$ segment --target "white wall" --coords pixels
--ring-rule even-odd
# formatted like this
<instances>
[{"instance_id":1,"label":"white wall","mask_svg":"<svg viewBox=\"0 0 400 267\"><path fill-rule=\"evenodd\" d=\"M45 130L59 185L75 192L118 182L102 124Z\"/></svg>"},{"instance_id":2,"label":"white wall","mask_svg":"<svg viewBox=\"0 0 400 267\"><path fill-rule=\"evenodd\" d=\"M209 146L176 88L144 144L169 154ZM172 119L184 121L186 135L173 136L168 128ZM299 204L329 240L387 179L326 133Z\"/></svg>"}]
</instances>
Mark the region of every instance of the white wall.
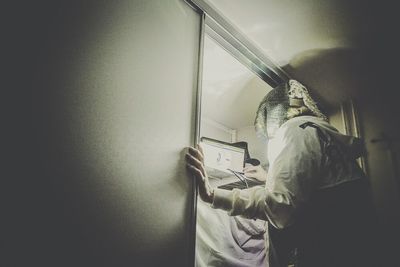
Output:
<instances>
[{"instance_id":1,"label":"white wall","mask_svg":"<svg viewBox=\"0 0 400 267\"><path fill-rule=\"evenodd\" d=\"M215 139L226 142L234 142L233 138L235 138L233 132L234 130L227 127L218 122L216 122L210 119L204 118L201 120L200 135L202 137L206 137Z\"/></svg>"},{"instance_id":2,"label":"white wall","mask_svg":"<svg viewBox=\"0 0 400 267\"><path fill-rule=\"evenodd\" d=\"M333 126L341 133L346 134L345 129L345 127L343 123L342 114L340 107L338 107L330 112L328 116L329 120L329 123Z\"/></svg>"},{"instance_id":3,"label":"white wall","mask_svg":"<svg viewBox=\"0 0 400 267\"><path fill-rule=\"evenodd\" d=\"M192 199L192 181L187 177L181 149L192 144L194 136L195 96L199 39L200 16L182 0L166 1L162 0L142 1L127 1L59 1L55 3L42 1L23 7L25 17L16 15L15 20L21 22L27 36L24 53L29 54L18 75L26 83L24 89L34 91L32 99L33 111L25 107L25 114L35 131L26 137L34 148L32 156L24 162L20 159L19 165L26 172L15 181L24 180L12 196L17 200L12 212L18 213L9 244L9 263L0 265L7 266L190 266L194 235L189 237Z\"/></svg>"},{"instance_id":4,"label":"white wall","mask_svg":"<svg viewBox=\"0 0 400 267\"><path fill-rule=\"evenodd\" d=\"M258 137L255 132L254 125L249 125L251 126L242 127L238 129L237 130L237 141L246 141L248 144L249 153L252 158L256 158L260 160L261 164L265 167L266 166L268 166L267 149L267 139L263 137Z\"/></svg>"}]
</instances>

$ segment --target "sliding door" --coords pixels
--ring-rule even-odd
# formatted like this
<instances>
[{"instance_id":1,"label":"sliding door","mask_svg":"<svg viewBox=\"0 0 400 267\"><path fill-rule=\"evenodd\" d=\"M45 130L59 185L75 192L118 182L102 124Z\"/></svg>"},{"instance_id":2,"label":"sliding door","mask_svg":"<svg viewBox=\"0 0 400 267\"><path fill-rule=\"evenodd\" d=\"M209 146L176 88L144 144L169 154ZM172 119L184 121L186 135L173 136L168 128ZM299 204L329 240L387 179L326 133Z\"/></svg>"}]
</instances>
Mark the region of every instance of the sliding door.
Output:
<instances>
[{"instance_id":1,"label":"sliding door","mask_svg":"<svg viewBox=\"0 0 400 267\"><path fill-rule=\"evenodd\" d=\"M38 2L30 11L31 21L26 17L26 27L31 29L37 45L32 53L34 67L30 69L33 78L26 87L34 90L32 119L35 153L23 166L24 178L30 178L19 190L21 208L15 205L15 210L19 210L18 220L21 225L12 236L11 266L192 266L194 261L194 232L193 226L194 185L186 172L183 149L195 143L197 82L200 39L201 15L182 0L134 0L130 1L83 1Z\"/></svg>"}]
</instances>

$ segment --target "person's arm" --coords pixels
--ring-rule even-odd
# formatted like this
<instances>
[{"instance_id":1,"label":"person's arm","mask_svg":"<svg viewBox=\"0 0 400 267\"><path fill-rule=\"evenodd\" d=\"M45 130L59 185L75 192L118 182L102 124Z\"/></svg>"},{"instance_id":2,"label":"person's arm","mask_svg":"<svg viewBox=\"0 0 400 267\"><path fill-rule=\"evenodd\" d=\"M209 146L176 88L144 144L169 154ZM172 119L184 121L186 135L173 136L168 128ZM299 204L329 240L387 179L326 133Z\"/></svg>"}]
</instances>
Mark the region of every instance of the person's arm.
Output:
<instances>
[{"instance_id":1,"label":"person's arm","mask_svg":"<svg viewBox=\"0 0 400 267\"><path fill-rule=\"evenodd\" d=\"M293 127L282 136L282 149L275 160L271 165L268 174L266 188L256 187L249 189L228 191L219 189L215 189L213 198L212 207L226 210L231 216L240 215L249 218L257 218L267 220L276 228L284 228L292 224L296 213L307 202L312 191L315 190L319 174L321 159L321 148L316 130L310 127L303 129L299 127Z\"/></svg>"}]
</instances>

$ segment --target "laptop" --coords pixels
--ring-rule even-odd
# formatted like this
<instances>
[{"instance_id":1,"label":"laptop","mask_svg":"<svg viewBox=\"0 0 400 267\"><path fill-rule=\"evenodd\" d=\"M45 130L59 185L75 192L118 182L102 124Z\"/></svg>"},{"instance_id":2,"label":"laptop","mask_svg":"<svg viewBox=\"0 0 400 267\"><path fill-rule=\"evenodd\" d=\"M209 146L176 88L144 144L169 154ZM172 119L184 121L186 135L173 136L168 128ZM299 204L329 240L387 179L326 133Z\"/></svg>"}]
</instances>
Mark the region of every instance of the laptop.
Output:
<instances>
[{"instance_id":1,"label":"laptop","mask_svg":"<svg viewBox=\"0 0 400 267\"><path fill-rule=\"evenodd\" d=\"M245 142L230 143L202 136L200 145L203 149L204 157L204 163L206 171L210 178L210 183L219 188L230 190L234 188L243 189L258 185L263 185L266 183L252 178L246 177L243 172L243 168L246 162L250 162L259 161L255 159L251 159L247 147L247 143Z\"/></svg>"},{"instance_id":2,"label":"laptop","mask_svg":"<svg viewBox=\"0 0 400 267\"><path fill-rule=\"evenodd\" d=\"M245 148L238 147L226 142L221 141L205 137L202 137L200 144L203 150L204 154L204 164L207 172L209 176L216 178L225 178L233 175L232 171L239 172L243 171L245 156Z\"/></svg>"}]
</instances>

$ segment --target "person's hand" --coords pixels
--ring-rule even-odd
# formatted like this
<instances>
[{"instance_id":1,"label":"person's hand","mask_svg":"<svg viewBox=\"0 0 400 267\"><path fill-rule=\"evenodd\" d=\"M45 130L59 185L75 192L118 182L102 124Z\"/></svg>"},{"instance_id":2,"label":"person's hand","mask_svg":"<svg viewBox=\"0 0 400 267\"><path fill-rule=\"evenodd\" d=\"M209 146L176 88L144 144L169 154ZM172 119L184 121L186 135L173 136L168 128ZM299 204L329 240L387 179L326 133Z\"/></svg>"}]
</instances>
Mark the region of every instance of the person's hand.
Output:
<instances>
[{"instance_id":1,"label":"person's hand","mask_svg":"<svg viewBox=\"0 0 400 267\"><path fill-rule=\"evenodd\" d=\"M246 177L254 178L260 181L266 181L267 177L267 173L266 172L261 166L261 165L254 166L248 163L246 163L244 168L243 170Z\"/></svg>"},{"instance_id":2,"label":"person's hand","mask_svg":"<svg viewBox=\"0 0 400 267\"><path fill-rule=\"evenodd\" d=\"M199 194L201 199L206 202L211 203L213 202L213 189L210 185L209 181L204 165L204 155L201 147L198 145L195 147L197 148L189 147L189 153L186 154L186 164L188 169L194 176L196 178L199 190Z\"/></svg>"}]
</instances>

